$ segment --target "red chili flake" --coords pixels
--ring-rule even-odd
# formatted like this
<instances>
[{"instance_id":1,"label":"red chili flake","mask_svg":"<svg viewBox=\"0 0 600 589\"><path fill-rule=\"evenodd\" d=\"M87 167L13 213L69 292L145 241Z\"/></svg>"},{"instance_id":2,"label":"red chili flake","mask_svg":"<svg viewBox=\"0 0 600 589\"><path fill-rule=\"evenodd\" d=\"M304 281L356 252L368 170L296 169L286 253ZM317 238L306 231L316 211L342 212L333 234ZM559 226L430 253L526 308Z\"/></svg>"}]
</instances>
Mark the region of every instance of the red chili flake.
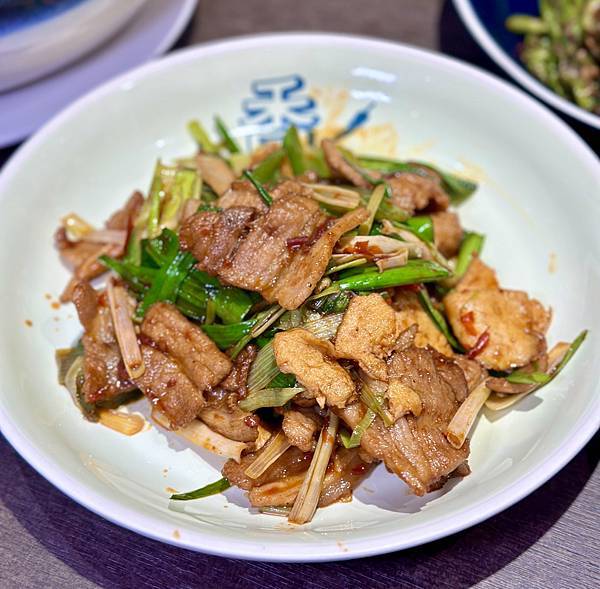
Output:
<instances>
[{"instance_id":1,"label":"red chili flake","mask_svg":"<svg viewBox=\"0 0 600 589\"><path fill-rule=\"evenodd\" d=\"M467 354L468 359L472 359L479 355L485 348L489 342L490 336L487 330L481 334L478 339L475 345L471 348Z\"/></svg>"},{"instance_id":2,"label":"red chili flake","mask_svg":"<svg viewBox=\"0 0 600 589\"><path fill-rule=\"evenodd\" d=\"M336 221L336 217L328 217L322 224L317 227L310 237L308 244L310 247L328 230L334 225Z\"/></svg>"},{"instance_id":3,"label":"red chili flake","mask_svg":"<svg viewBox=\"0 0 600 589\"><path fill-rule=\"evenodd\" d=\"M258 422L257 418L253 415L248 415L243 420L245 425L251 428L254 428L258 426Z\"/></svg>"},{"instance_id":4,"label":"red chili flake","mask_svg":"<svg viewBox=\"0 0 600 589\"><path fill-rule=\"evenodd\" d=\"M368 468L366 464L362 463L360 463L351 470L351 474L358 476L364 474Z\"/></svg>"},{"instance_id":5,"label":"red chili flake","mask_svg":"<svg viewBox=\"0 0 600 589\"><path fill-rule=\"evenodd\" d=\"M286 245L289 250L293 252L298 251L308 244L309 240L309 236L300 236L296 237L290 238L286 240Z\"/></svg>"},{"instance_id":6,"label":"red chili flake","mask_svg":"<svg viewBox=\"0 0 600 589\"><path fill-rule=\"evenodd\" d=\"M109 306L108 297L106 291L102 291L98 296L98 305L102 307L107 307Z\"/></svg>"},{"instance_id":7,"label":"red chili flake","mask_svg":"<svg viewBox=\"0 0 600 589\"><path fill-rule=\"evenodd\" d=\"M348 249L348 253L357 254L366 256L370 255L370 250L368 241L358 241L354 243L352 247Z\"/></svg>"},{"instance_id":8,"label":"red chili flake","mask_svg":"<svg viewBox=\"0 0 600 589\"><path fill-rule=\"evenodd\" d=\"M473 311L469 311L464 313L460 315L460 320L468 334L473 336L477 335L477 330L474 325L475 321L475 316Z\"/></svg>"}]
</instances>

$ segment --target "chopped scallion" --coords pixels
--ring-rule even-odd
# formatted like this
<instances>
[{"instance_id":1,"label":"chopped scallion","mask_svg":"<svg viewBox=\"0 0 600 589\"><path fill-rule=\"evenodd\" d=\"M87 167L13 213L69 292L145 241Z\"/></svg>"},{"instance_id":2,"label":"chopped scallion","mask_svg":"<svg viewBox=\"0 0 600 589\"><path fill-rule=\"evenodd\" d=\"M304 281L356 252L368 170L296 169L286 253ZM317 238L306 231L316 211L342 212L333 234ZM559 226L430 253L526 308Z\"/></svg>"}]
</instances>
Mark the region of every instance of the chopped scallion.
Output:
<instances>
[{"instance_id":1,"label":"chopped scallion","mask_svg":"<svg viewBox=\"0 0 600 589\"><path fill-rule=\"evenodd\" d=\"M185 493L171 495L169 499L179 501L185 501L203 498L221 493L231 487L231 485L227 478L223 477L217 481L195 490Z\"/></svg>"}]
</instances>

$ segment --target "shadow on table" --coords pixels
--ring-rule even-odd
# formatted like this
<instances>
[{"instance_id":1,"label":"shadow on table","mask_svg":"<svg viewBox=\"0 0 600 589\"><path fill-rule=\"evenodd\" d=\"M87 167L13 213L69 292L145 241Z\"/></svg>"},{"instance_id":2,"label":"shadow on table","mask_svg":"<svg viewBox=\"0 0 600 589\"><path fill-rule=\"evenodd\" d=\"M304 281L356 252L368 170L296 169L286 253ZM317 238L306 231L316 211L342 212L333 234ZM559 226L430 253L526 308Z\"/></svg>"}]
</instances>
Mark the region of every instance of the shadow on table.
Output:
<instances>
[{"instance_id":1,"label":"shadow on table","mask_svg":"<svg viewBox=\"0 0 600 589\"><path fill-rule=\"evenodd\" d=\"M492 60L487 55L479 46L465 27L455 9L451 0L446 0L441 10L438 28L438 45L441 52L470 63L488 71L520 88L519 84L510 77ZM585 125L550 107L533 96L533 98L555 113L578 133L596 153L600 155L600 143L598 130Z\"/></svg>"},{"instance_id":2,"label":"shadow on table","mask_svg":"<svg viewBox=\"0 0 600 589\"><path fill-rule=\"evenodd\" d=\"M282 587L330 587L358 585L372 587L406 586L469 587L501 569L526 550L550 529L576 498L593 472L598 460L598 444L600 440L599 435L558 474L540 489L508 510L473 528L427 545L389 555L340 563L299 565L246 562L203 555L169 546L147 539L108 523L71 501L38 475L0 437L0 463L4 467L0 483L0 497L6 506L31 535L51 553L83 577L105 588L117 586L121 588L215 586L223 588L256 585Z\"/></svg>"}]
</instances>

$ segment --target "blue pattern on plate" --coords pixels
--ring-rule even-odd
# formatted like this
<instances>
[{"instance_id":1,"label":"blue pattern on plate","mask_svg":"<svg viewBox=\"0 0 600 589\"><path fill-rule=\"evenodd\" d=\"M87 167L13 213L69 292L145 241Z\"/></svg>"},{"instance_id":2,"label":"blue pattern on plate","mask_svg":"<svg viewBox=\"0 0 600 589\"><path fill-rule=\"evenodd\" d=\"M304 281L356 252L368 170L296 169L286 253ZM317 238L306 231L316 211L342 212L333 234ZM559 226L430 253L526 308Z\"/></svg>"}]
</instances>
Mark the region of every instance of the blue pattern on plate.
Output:
<instances>
[{"instance_id":1,"label":"blue pattern on plate","mask_svg":"<svg viewBox=\"0 0 600 589\"><path fill-rule=\"evenodd\" d=\"M66 13L87 0L0 0L0 37L14 33L18 31L41 23Z\"/></svg>"},{"instance_id":2,"label":"blue pattern on plate","mask_svg":"<svg viewBox=\"0 0 600 589\"><path fill-rule=\"evenodd\" d=\"M255 80L251 84L252 96L243 100L241 104L243 115L238 121L241 126L246 127L246 147L249 151L258 145L273 141L280 141L289 127L293 125L303 132L310 133L321 121L316 101L307 93L305 80L297 73L281 76ZM354 113L341 135L348 134L368 121L371 111L377 106L377 102L372 101Z\"/></svg>"},{"instance_id":3,"label":"blue pattern on plate","mask_svg":"<svg viewBox=\"0 0 600 589\"><path fill-rule=\"evenodd\" d=\"M243 115L239 122L244 126L251 126L262 127L248 138L249 143L255 138L259 144L281 140L288 126L295 125L298 129L308 132L318 125L320 118L317 109L316 101L306 92L306 83L300 75L292 74L255 80L251 83L252 96L243 100L241 104ZM250 143L248 148L252 148Z\"/></svg>"},{"instance_id":4,"label":"blue pattern on plate","mask_svg":"<svg viewBox=\"0 0 600 589\"><path fill-rule=\"evenodd\" d=\"M472 0L471 4L483 25L500 46L512 57L518 61L518 55L517 50L522 37L514 34L508 31L505 26L505 21L511 14L518 13L523 13L535 15L539 15L538 0Z\"/></svg>"}]
</instances>

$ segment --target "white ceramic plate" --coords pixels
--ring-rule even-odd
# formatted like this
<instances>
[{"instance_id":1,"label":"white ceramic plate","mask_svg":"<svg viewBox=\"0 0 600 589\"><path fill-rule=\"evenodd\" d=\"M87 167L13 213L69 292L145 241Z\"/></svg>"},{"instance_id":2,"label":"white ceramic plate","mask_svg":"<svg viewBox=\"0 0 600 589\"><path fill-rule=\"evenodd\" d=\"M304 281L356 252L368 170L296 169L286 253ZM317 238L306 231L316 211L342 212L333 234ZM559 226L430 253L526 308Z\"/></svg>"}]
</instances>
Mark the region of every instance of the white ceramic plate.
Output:
<instances>
[{"instance_id":1,"label":"white ceramic plate","mask_svg":"<svg viewBox=\"0 0 600 589\"><path fill-rule=\"evenodd\" d=\"M600 336L600 239L597 228L600 217L600 166L594 155L562 122L521 92L476 69L435 54L380 41L332 35L289 34L245 38L188 49L127 74L87 95L51 122L17 152L0 176L0 274L2 278L0 332L0 425L5 436L32 466L65 493L105 518L150 537L196 550L234 557L265 560L323 561L379 554L427 542L475 524L521 499L553 475L583 446L600 424ZM217 479L222 461L201 450L193 450L154 427L132 438L84 421L56 381L53 348L70 344L80 331L72 307L55 311L44 294L58 295L68 277L51 244L58 217L73 209L97 224L122 203L136 186L146 189L156 157L167 158L193 151L184 126L192 116L209 121L215 112L237 127L236 132L251 141L268 130L260 124L290 118L300 125L343 123L371 102L369 141L358 131L352 141L363 149L429 160L480 180L480 190L462 209L463 224L488 234L484 259L497 268L504 286L522 288L553 307L555 316L548 339L571 339L584 327L592 328L588 340L559 378L506 414L484 414L472 439L472 475L422 499L409 495L405 486L381 467L363 484L352 502L320 510L311 524L295 529L279 517L249 513L243 494L234 490L200 501L179 504L180 511L169 509L169 489L190 490Z\"/></svg>"},{"instance_id":2,"label":"white ceramic plate","mask_svg":"<svg viewBox=\"0 0 600 589\"><path fill-rule=\"evenodd\" d=\"M21 87L0 94L0 148L14 144L24 139L75 99L102 83L165 52L177 39L189 21L196 6L197 0L146 0L134 19L113 38L97 50L58 72Z\"/></svg>"},{"instance_id":3,"label":"white ceramic plate","mask_svg":"<svg viewBox=\"0 0 600 589\"><path fill-rule=\"evenodd\" d=\"M473 7L471 0L452 0L462 20L473 36L486 53L510 76L530 92L548 104L579 121L600 130L600 116L594 114L581 108L572 102L558 95L528 72L523 66L514 59L501 47L481 21Z\"/></svg>"}]
</instances>

